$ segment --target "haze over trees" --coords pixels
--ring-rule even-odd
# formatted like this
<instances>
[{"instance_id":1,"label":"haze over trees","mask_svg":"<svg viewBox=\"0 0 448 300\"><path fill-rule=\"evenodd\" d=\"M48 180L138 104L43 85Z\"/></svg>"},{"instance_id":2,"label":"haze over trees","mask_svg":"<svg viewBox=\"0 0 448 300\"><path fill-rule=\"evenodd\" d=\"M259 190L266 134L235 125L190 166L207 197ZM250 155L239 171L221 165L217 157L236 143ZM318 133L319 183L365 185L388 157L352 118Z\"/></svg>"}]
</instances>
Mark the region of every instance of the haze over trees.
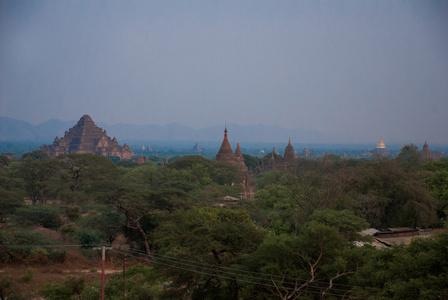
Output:
<instances>
[{"instance_id":1,"label":"haze over trees","mask_svg":"<svg viewBox=\"0 0 448 300\"><path fill-rule=\"evenodd\" d=\"M147 263L127 269L128 282L124 288L128 298L143 299L340 299L360 298L375 299L447 299L448 233L441 233L429 238L415 240L407 247L400 246L380 250L370 246L356 247L354 241L369 241L358 233L367 228L409 227L432 228L445 226L448 212L448 160L424 162L417 157L413 145L406 145L396 158L376 157L370 160L330 158L329 164L323 164L322 159L299 159L293 168L266 170L260 167L270 156L260 158L244 155L251 177L249 184L256 192L253 198L229 202L223 200L224 195L239 198L244 189L242 173L235 166L197 156L184 156L167 163L149 161L140 165L113 161L105 157L80 154L65 155L50 159L38 151L24 155L21 161L14 162L3 159L0 168L0 215L3 228L0 232L0 259L2 267L8 264L39 265L64 263L70 251L55 245L78 245L80 253L93 259L91 247L98 245L112 245L120 235L130 247L127 253L132 259ZM67 278L61 281L44 284L37 293L45 299L99 299L98 283L79 278ZM121 274L115 274L106 282L106 299L122 299L124 282ZM14 283L7 274L0 274L0 297L24 297L14 292ZM32 229L42 227L59 234L62 240L52 240ZM110 255L125 255L120 248L112 247Z\"/></svg>"}]
</instances>

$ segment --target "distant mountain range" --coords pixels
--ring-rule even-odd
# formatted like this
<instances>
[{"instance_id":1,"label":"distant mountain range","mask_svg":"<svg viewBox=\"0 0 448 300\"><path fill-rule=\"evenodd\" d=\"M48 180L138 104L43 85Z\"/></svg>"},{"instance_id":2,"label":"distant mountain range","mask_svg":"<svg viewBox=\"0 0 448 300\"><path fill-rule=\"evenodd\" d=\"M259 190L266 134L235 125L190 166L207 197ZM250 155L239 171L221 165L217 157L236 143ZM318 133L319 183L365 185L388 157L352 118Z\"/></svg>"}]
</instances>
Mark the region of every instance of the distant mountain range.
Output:
<instances>
[{"instance_id":1,"label":"distant mountain range","mask_svg":"<svg viewBox=\"0 0 448 300\"><path fill-rule=\"evenodd\" d=\"M172 123L164 126L151 124L145 125L121 124L110 125L98 122L96 124L106 130L111 138L116 137L121 144L128 141L152 141L156 140L167 141L222 141L223 136L224 126L213 126L200 129L196 129L176 123ZM288 129L275 125L266 126L262 124L256 125L249 125L227 124L229 139L234 142L260 142L287 143L290 137L293 143L338 143L338 137L310 130ZM78 121L64 121L52 119L38 125L33 125L27 122L0 116L0 140L7 141L40 141L43 143L51 143L56 136L62 137L65 132L75 125Z\"/></svg>"}]
</instances>

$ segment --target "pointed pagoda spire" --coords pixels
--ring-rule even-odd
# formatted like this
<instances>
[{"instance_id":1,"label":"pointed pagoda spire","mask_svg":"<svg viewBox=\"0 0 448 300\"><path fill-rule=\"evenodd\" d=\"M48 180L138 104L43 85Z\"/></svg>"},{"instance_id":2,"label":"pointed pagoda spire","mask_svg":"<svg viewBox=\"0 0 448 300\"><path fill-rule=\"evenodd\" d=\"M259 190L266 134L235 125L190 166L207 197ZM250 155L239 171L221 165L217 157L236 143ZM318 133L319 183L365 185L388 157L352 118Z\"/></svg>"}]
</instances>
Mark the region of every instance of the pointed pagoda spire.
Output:
<instances>
[{"instance_id":1,"label":"pointed pagoda spire","mask_svg":"<svg viewBox=\"0 0 448 300\"><path fill-rule=\"evenodd\" d=\"M235 158L236 162L239 166L241 170L246 171L247 171L247 167L244 162L244 158L240 147L240 143L238 141L237 143L237 147L235 151Z\"/></svg>"},{"instance_id":2,"label":"pointed pagoda spire","mask_svg":"<svg viewBox=\"0 0 448 300\"><path fill-rule=\"evenodd\" d=\"M294 161L296 158L296 156L293 148L291 142L290 137L289 140L287 147L285 149L284 156L284 160L287 161Z\"/></svg>"},{"instance_id":3,"label":"pointed pagoda spire","mask_svg":"<svg viewBox=\"0 0 448 300\"><path fill-rule=\"evenodd\" d=\"M237 147L235 151L235 157L238 158L243 158L243 155L240 147L240 143L238 141L237 143Z\"/></svg>"},{"instance_id":4,"label":"pointed pagoda spire","mask_svg":"<svg viewBox=\"0 0 448 300\"><path fill-rule=\"evenodd\" d=\"M227 132L227 128L225 126L224 134L224 138L222 144L218 153L216 156L216 160L221 161L229 162L233 162L235 161L235 157L232 149L228 140Z\"/></svg>"},{"instance_id":5,"label":"pointed pagoda spire","mask_svg":"<svg viewBox=\"0 0 448 300\"><path fill-rule=\"evenodd\" d=\"M424 144L422 149L420 153L420 156L423 161L432 160L433 160L434 156L433 152L429 149L429 147L427 143L427 140L425 140L425 144Z\"/></svg>"}]
</instances>

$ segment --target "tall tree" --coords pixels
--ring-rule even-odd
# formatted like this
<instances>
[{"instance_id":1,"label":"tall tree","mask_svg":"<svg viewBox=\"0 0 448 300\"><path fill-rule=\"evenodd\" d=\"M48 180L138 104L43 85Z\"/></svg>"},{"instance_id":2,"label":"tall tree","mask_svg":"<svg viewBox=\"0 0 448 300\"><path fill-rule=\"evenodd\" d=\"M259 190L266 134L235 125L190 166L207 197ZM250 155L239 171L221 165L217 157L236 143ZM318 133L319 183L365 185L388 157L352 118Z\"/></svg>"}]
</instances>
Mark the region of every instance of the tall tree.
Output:
<instances>
[{"instance_id":1,"label":"tall tree","mask_svg":"<svg viewBox=\"0 0 448 300\"><path fill-rule=\"evenodd\" d=\"M173 285L179 288L171 290L178 296L183 295L184 298L203 299L238 299L240 285L236 278L237 274L233 272L228 272L228 268L237 263L242 254L254 251L261 242L265 233L262 229L255 226L246 213L222 208L199 208L186 211L179 211L170 215L162 222L155 235L155 239L159 250L155 259L161 263L166 274L173 279Z\"/></svg>"},{"instance_id":2,"label":"tall tree","mask_svg":"<svg viewBox=\"0 0 448 300\"><path fill-rule=\"evenodd\" d=\"M350 288L345 285L349 276L356 274L360 265L364 264L369 256L369 250L365 248L356 248L352 246L339 234L337 229L314 221L301 228L297 236L283 234L278 236L270 235L264 240L255 253L247 256L245 264L247 271L255 272L251 281L257 279L257 283L246 286L245 297L253 297L258 294L269 294L274 295L280 299L323 299L327 295L342 297L350 293Z\"/></svg>"},{"instance_id":3,"label":"tall tree","mask_svg":"<svg viewBox=\"0 0 448 300\"><path fill-rule=\"evenodd\" d=\"M59 177L71 193L64 195L77 204L79 200L85 199L102 192L106 193L119 187L118 180L118 170L116 166L113 162L102 156L87 154L67 154L56 157L59 164L57 169L57 173Z\"/></svg>"}]
</instances>

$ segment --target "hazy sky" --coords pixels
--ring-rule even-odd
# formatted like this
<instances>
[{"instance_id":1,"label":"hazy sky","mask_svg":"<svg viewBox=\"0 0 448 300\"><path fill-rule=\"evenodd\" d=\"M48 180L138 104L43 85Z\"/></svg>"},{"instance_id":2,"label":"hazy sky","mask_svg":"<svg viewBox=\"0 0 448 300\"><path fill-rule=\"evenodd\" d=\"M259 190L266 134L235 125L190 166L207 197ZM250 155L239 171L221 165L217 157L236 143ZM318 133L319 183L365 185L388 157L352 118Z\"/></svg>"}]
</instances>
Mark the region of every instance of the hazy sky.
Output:
<instances>
[{"instance_id":1,"label":"hazy sky","mask_svg":"<svg viewBox=\"0 0 448 300\"><path fill-rule=\"evenodd\" d=\"M381 0L273 1L254 0L220 1L99 1L15 1L0 0L0 115L28 121L37 124L53 118L64 120L77 120L84 114L89 114L95 122L147 124L166 124L174 122L197 128L229 122L245 125L260 124L276 124L288 128L315 130L342 136L341 142L377 142L381 134L385 142L444 143L448 142L448 1Z\"/></svg>"}]
</instances>

